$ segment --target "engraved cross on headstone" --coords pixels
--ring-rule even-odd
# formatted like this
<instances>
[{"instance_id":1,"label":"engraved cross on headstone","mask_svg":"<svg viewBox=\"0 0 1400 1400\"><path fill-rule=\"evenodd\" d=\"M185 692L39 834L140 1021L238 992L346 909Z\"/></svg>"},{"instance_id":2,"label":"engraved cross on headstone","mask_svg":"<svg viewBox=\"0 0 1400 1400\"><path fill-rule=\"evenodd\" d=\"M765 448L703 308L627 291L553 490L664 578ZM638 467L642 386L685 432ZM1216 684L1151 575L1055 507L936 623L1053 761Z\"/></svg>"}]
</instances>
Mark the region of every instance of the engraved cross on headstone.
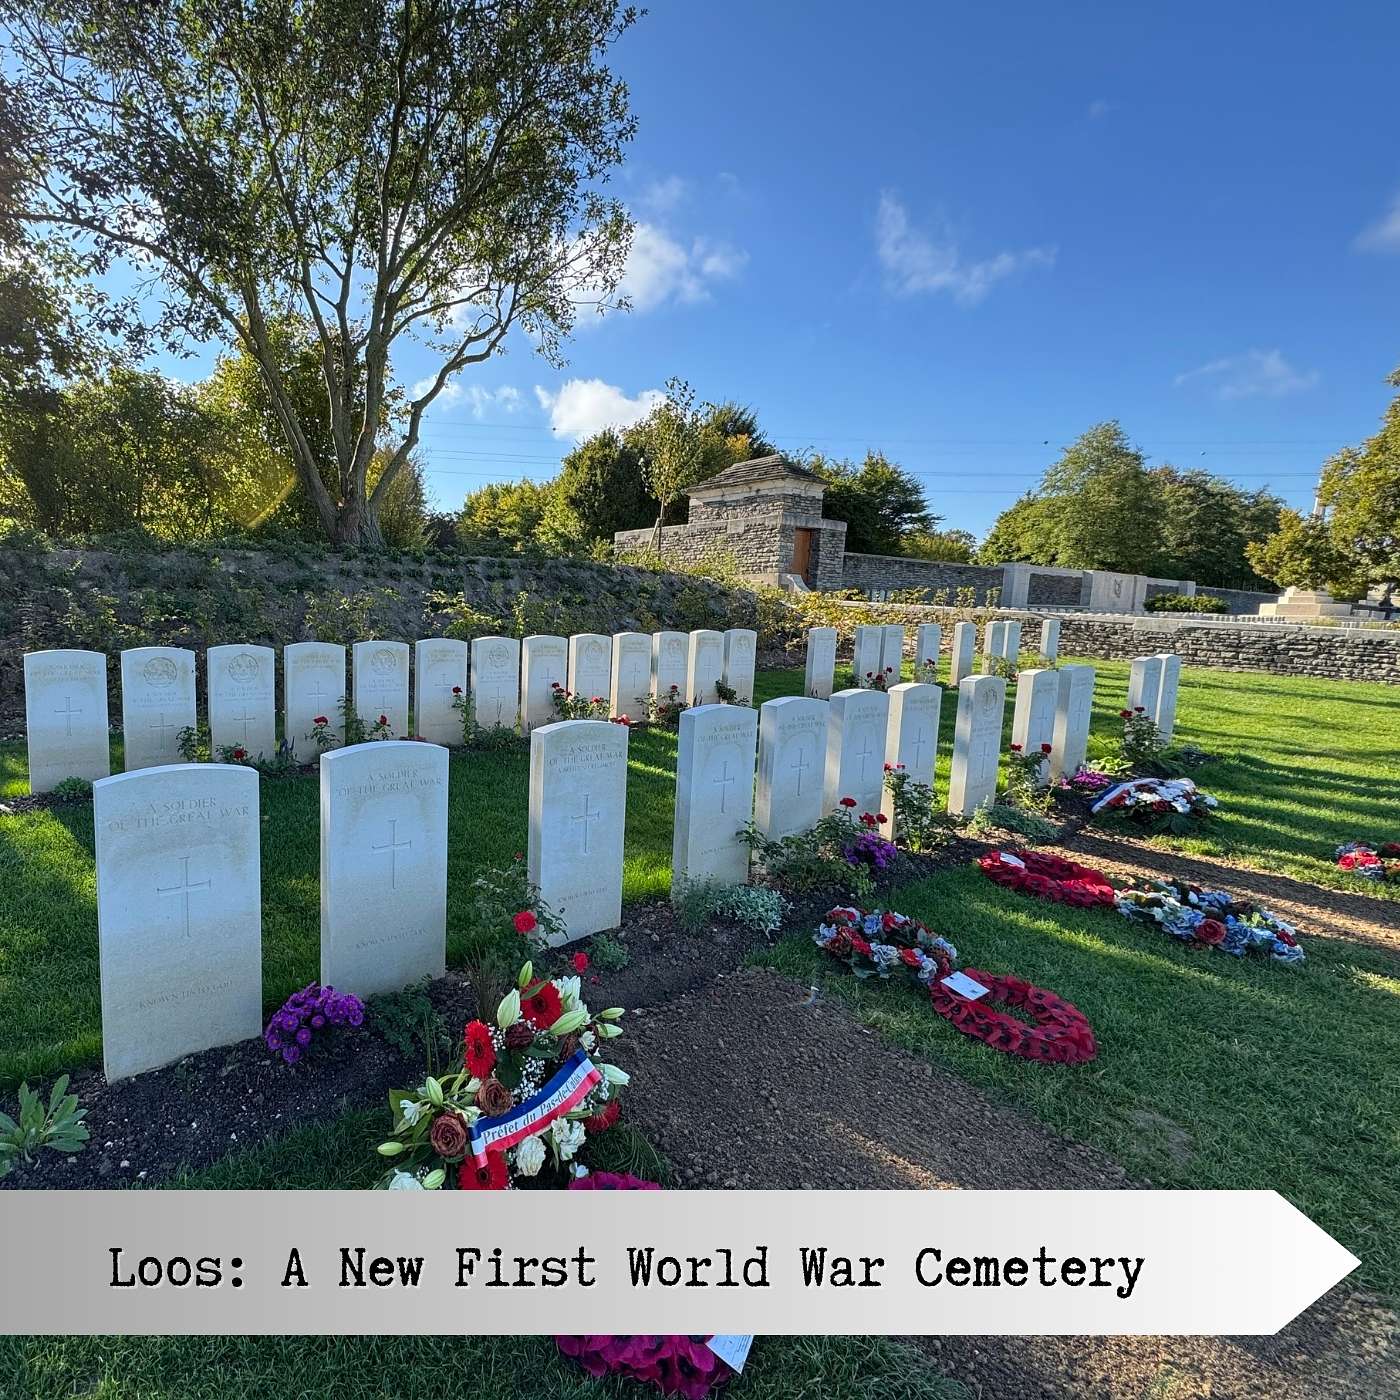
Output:
<instances>
[{"instance_id":1,"label":"engraved cross on headstone","mask_svg":"<svg viewBox=\"0 0 1400 1400\"><path fill-rule=\"evenodd\" d=\"M201 882L191 883L189 879L189 865L191 857L186 855L179 858L182 865L182 878L180 884L167 887L157 886L156 892L160 897L177 896L182 898L183 910L184 938L189 939L191 935L190 916L190 894L196 892L211 890L211 881L207 879Z\"/></svg>"},{"instance_id":2,"label":"engraved cross on headstone","mask_svg":"<svg viewBox=\"0 0 1400 1400\"><path fill-rule=\"evenodd\" d=\"M862 748L853 756L860 760L859 781L863 783L866 777L866 767L869 760L875 755L870 743L870 735L867 733L862 735Z\"/></svg>"},{"instance_id":3,"label":"engraved cross on headstone","mask_svg":"<svg viewBox=\"0 0 1400 1400\"><path fill-rule=\"evenodd\" d=\"M373 853L389 853L391 857L391 888L396 890L397 860L397 851L411 849L412 843L411 839L400 843L397 839L397 819L389 818L389 824L391 829L389 841L378 845L372 845L371 849Z\"/></svg>"},{"instance_id":4,"label":"engraved cross on headstone","mask_svg":"<svg viewBox=\"0 0 1400 1400\"><path fill-rule=\"evenodd\" d=\"M159 712L157 721L148 724L148 730L159 734L158 742L164 743L164 735L165 731L177 728L172 722L165 722L163 712Z\"/></svg>"},{"instance_id":5,"label":"engraved cross on headstone","mask_svg":"<svg viewBox=\"0 0 1400 1400\"><path fill-rule=\"evenodd\" d=\"M796 785L795 796L802 796L803 774L811 765L805 761L806 752L805 747L799 747L796 760L792 765L791 771L796 775Z\"/></svg>"},{"instance_id":6,"label":"engraved cross on headstone","mask_svg":"<svg viewBox=\"0 0 1400 1400\"><path fill-rule=\"evenodd\" d=\"M236 723L241 724L242 730L242 736L245 741L248 739L248 727L249 723L253 722L253 717L247 716L245 704L242 715L235 717L230 717L230 724Z\"/></svg>"},{"instance_id":7,"label":"engraved cross on headstone","mask_svg":"<svg viewBox=\"0 0 1400 1400\"><path fill-rule=\"evenodd\" d=\"M714 785L720 788L720 811L722 815L727 813L727 789L735 784L736 778L728 773L728 762L727 758L722 761L722 774L714 779Z\"/></svg>"},{"instance_id":8,"label":"engraved cross on headstone","mask_svg":"<svg viewBox=\"0 0 1400 1400\"><path fill-rule=\"evenodd\" d=\"M66 726L66 737L72 738L72 720L75 715L79 715L83 712L81 707L74 709L71 703L71 696L65 695L65 708L55 712L60 717L65 718Z\"/></svg>"},{"instance_id":9,"label":"engraved cross on headstone","mask_svg":"<svg viewBox=\"0 0 1400 1400\"><path fill-rule=\"evenodd\" d=\"M915 733L910 746L912 750L913 766L916 771L921 771L921 756L922 750L926 745L925 731L918 729Z\"/></svg>"},{"instance_id":10,"label":"engraved cross on headstone","mask_svg":"<svg viewBox=\"0 0 1400 1400\"><path fill-rule=\"evenodd\" d=\"M582 854L589 855L589 847L590 825L592 821L598 819L602 816L602 811L592 811L590 795L585 792L582 813L573 817L572 822L576 825L582 824Z\"/></svg>"}]
</instances>

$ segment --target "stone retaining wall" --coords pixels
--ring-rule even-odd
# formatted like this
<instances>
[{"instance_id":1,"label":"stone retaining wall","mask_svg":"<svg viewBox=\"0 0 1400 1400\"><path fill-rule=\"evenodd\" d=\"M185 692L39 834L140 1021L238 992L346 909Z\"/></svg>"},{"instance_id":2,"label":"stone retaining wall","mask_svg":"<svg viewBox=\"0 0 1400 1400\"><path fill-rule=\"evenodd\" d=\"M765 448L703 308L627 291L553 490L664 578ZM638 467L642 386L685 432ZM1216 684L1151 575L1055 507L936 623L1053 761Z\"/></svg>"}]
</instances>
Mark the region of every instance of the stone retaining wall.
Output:
<instances>
[{"instance_id":1,"label":"stone retaining wall","mask_svg":"<svg viewBox=\"0 0 1400 1400\"><path fill-rule=\"evenodd\" d=\"M978 566L895 556L883 556L846 552L840 586L845 589L856 589L868 594L917 589L932 592L946 590L951 604L960 590L970 588L975 591L977 605L999 597L1003 581L1002 566Z\"/></svg>"}]
</instances>

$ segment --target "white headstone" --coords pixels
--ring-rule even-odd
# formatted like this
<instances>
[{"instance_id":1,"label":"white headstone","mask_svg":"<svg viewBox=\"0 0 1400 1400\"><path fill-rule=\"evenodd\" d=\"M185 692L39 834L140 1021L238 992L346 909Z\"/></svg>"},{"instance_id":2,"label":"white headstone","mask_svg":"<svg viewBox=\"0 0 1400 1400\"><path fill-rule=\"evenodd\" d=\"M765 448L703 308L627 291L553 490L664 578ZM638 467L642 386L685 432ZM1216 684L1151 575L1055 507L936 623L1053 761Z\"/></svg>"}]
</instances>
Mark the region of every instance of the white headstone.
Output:
<instances>
[{"instance_id":1,"label":"white headstone","mask_svg":"<svg viewBox=\"0 0 1400 1400\"><path fill-rule=\"evenodd\" d=\"M1053 745L1056 712L1059 694L1059 672L1053 669L1034 668L1020 671L1016 682L1011 743L1020 745L1024 753L1035 753L1044 743ZM1048 758L1041 765L1041 783L1048 782L1050 766Z\"/></svg>"},{"instance_id":2,"label":"white headstone","mask_svg":"<svg viewBox=\"0 0 1400 1400\"><path fill-rule=\"evenodd\" d=\"M93 782L110 774L107 675L107 657L102 653L84 650L54 649L24 655L25 702L29 784L31 793L46 793L70 776Z\"/></svg>"},{"instance_id":3,"label":"white headstone","mask_svg":"<svg viewBox=\"0 0 1400 1400\"><path fill-rule=\"evenodd\" d=\"M675 686L675 696L683 703L687 700L688 686L688 654L689 644L687 634L675 631L660 631L652 634L652 669L653 695L660 701L667 700Z\"/></svg>"},{"instance_id":4,"label":"white headstone","mask_svg":"<svg viewBox=\"0 0 1400 1400\"><path fill-rule=\"evenodd\" d=\"M626 800L628 727L601 720L576 720L551 723L532 730L530 756L528 875L543 899L565 923L565 942L618 926L620 922Z\"/></svg>"},{"instance_id":5,"label":"white headstone","mask_svg":"<svg viewBox=\"0 0 1400 1400\"><path fill-rule=\"evenodd\" d=\"M939 685L924 683L901 683L891 687L889 694L889 723L884 762L892 767L902 765L911 782L933 788L943 690ZM881 810L891 819L886 835L892 835L895 826L893 795L887 790L883 793Z\"/></svg>"},{"instance_id":6,"label":"white headstone","mask_svg":"<svg viewBox=\"0 0 1400 1400\"><path fill-rule=\"evenodd\" d=\"M587 700L600 699L611 704L612 637L601 634L578 634L570 637L569 642L567 688L576 696Z\"/></svg>"},{"instance_id":7,"label":"white headstone","mask_svg":"<svg viewBox=\"0 0 1400 1400\"><path fill-rule=\"evenodd\" d=\"M997 658L1003 656L1004 638L1007 624L1001 620L993 620L986 625L983 641L983 661L982 668L984 672L989 671L992 658Z\"/></svg>"},{"instance_id":8,"label":"white headstone","mask_svg":"<svg viewBox=\"0 0 1400 1400\"><path fill-rule=\"evenodd\" d=\"M249 757L273 757L277 748L275 729L275 656L271 647L246 645L223 645L207 648L207 700L211 749L216 757L222 747L242 748Z\"/></svg>"},{"instance_id":9,"label":"white headstone","mask_svg":"<svg viewBox=\"0 0 1400 1400\"><path fill-rule=\"evenodd\" d=\"M1018 659L1021 647L1022 622L1018 620L1009 620L1004 623L1001 639L1001 650L999 654L1014 664Z\"/></svg>"},{"instance_id":10,"label":"white headstone","mask_svg":"<svg viewBox=\"0 0 1400 1400\"><path fill-rule=\"evenodd\" d=\"M356 642L352 649L353 694L355 712L368 731L382 716L386 719L390 738L405 738L408 733L409 709L409 666L410 650L407 643L385 640Z\"/></svg>"},{"instance_id":11,"label":"white headstone","mask_svg":"<svg viewBox=\"0 0 1400 1400\"><path fill-rule=\"evenodd\" d=\"M816 698L786 696L763 703L759 711L758 775L754 818L759 833L774 840L810 830L821 818L829 704Z\"/></svg>"},{"instance_id":12,"label":"white headstone","mask_svg":"<svg viewBox=\"0 0 1400 1400\"><path fill-rule=\"evenodd\" d=\"M963 680L959 686L954 745L950 768L948 810L952 816L968 818L982 805L996 796L1006 692L1005 678L992 675L978 675Z\"/></svg>"},{"instance_id":13,"label":"white headstone","mask_svg":"<svg viewBox=\"0 0 1400 1400\"><path fill-rule=\"evenodd\" d=\"M977 628L974 622L958 622L952 628L949 685L955 686L972 673L974 668L977 637Z\"/></svg>"},{"instance_id":14,"label":"white headstone","mask_svg":"<svg viewBox=\"0 0 1400 1400\"><path fill-rule=\"evenodd\" d=\"M882 669L881 655L883 647L883 626L871 624L858 624L854 630L853 669L857 686L867 685Z\"/></svg>"},{"instance_id":15,"label":"white headstone","mask_svg":"<svg viewBox=\"0 0 1400 1400\"><path fill-rule=\"evenodd\" d=\"M299 642L284 647L284 737L291 741L297 758L304 762L316 757L316 747L308 737L317 718L325 718L337 742L343 742L344 732L342 708L346 693L346 653L343 645L321 642Z\"/></svg>"},{"instance_id":16,"label":"white headstone","mask_svg":"<svg viewBox=\"0 0 1400 1400\"><path fill-rule=\"evenodd\" d=\"M520 702L520 667L521 645L517 639L500 636L488 636L474 639L471 644L470 679L474 721L479 726L489 729L512 729L516 728Z\"/></svg>"},{"instance_id":17,"label":"white headstone","mask_svg":"<svg viewBox=\"0 0 1400 1400\"><path fill-rule=\"evenodd\" d=\"M1174 653L1160 653L1162 665L1160 686L1155 707L1156 723L1163 742L1170 742L1174 734L1181 667L1181 657Z\"/></svg>"},{"instance_id":18,"label":"white headstone","mask_svg":"<svg viewBox=\"0 0 1400 1400\"><path fill-rule=\"evenodd\" d=\"M568 676L568 643L565 637L543 634L525 637L521 645L523 686L522 707L524 728L526 733L544 724L554 722L557 717L553 699L554 687L567 688Z\"/></svg>"},{"instance_id":19,"label":"white headstone","mask_svg":"<svg viewBox=\"0 0 1400 1400\"><path fill-rule=\"evenodd\" d=\"M803 694L807 697L825 700L829 698L834 687L837 641L837 630L833 627L815 627L808 630Z\"/></svg>"},{"instance_id":20,"label":"white headstone","mask_svg":"<svg viewBox=\"0 0 1400 1400\"><path fill-rule=\"evenodd\" d=\"M1150 719L1156 722L1156 707L1160 692L1163 666L1162 655L1134 658L1131 663L1126 707L1131 710L1142 708Z\"/></svg>"},{"instance_id":21,"label":"white headstone","mask_svg":"<svg viewBox=\"0 0 1400 1400\"><path fill-rule=\"evenodd\" d=\"M327 753L320 762L321 982L362 998L398 989L445 972L447 867L448 749L433 743L401 740L360 744Z\"/></svg>"},{"instance_id":22,"label":"white headstone","mask_svg":"<svg viewBox=\"0 0 1400 1400\"><path fill-rule=\"evenodd\" d=\"M635 632L621 632L611 638L611 670L609 684L611 703L610 713L614 716L626 715L634 719L644 716L646 698L651 691L652 639L650 634Z\"/></svg>"},{"instance_id":23,"label":"white headstone","mask_svg":"<svg viewBox=\"0 0 1400 1400\"><path fill-rule=\"evenodd\" d=\"M468 675L468 644L463 640L451 638L429 638L416 641L414 647L414 735L433 744L460 745L464 737L462 714L454 703L467 697Z\"/></svg>"},{"instance_id":24,"label":"white headstone","mask_svg":"<svg viewBox=\"0 0 1400 1400\"><path fill-rule=\"evenodd\" d=\"M195 653L181 648L147 647L122 651L121 664L124 765L127 771L183 762L177 737L182 729L196 727Z\"/></svg>"},{"instance_id":25,"label":"white headstone","mask_svg":"<svg viewBox=\"0 0 1400 1400\"><path fill-rule=\"evenodd\" d=\"M1060 618L1044 618L1041 623L1039 646L1039 653L1042 658L1048 661L1058 660L1060 630L1061 624Z\"/></svg>"},{"instance_id":26,"label":"white headstone","mask_svg":"<svg viewBox=\"0 0 1400 1400\"><path fill-rule=\"evenodd\" d=\"M889 697L885 692L862 689L848 689L834 693L829 703L823 798L823 812L833 812L845 796L855 799L855 815L879 813L883 792Z\"/></svg>"},{"instance_id":27,"label":"white headstone","mask_svg":"<svg viewBox=\"0 0 1400 1400\"><path fill-rule=\"evenodd\" d=\"M902 672L905 629L902 625L886 625L882 627L881 662L881 669L885 671L891 684L899 680Z\"/></svg>"},{"instance_id":28,"label":"white headstone","mask_svg":"<svg viewBox=\"0 0 1400 1400\"><path fill-rule=\"evenodd\" d=\"M688 673L690 694L688 703L696 705L717 703L718 698L716 684L723 676L723 634L717 630L699 629L689 633Z\"/></svg>"},{"instance_id":29,"label":"white headstone","mask_svg":"<svg viewBox=\"0 0 1400 1400\"><path fill-rule=\"evenodd\" d=\"M1051 760L1051 776L1055 779L1075 773L1084 764L1091 721L1095 676L1094 667L1079 665L1067 665L1058 669L1059 683Z\"/></svg>"},{"instance_id":30,"label":"white headstone","mask_svg":"<svg viewBox=\"0 0 1400 1400\"><path fill-rule=\"evenodd\" d=\"M757 632L751 629L734 628L724 631L724 651L723 676L725 684L736 693L737 703L751 705L753 700L756 660Z\"/></svg>"},{"instance_id":31,"label":"white headstone","mask_svg":"<svg viewBox=\"0 0 1400 1400\"><path fill-rule=\"evenodd\" d=\"M691 883L741 884L748 880L749 848L739 837L753 815L758 712L751 708L733 705L710 705L690 708L680 716L672 874L674 892Z\"/></svg>"},{"instance_id":32,"label":"white headstone","mask_svg":"<svg viewBox=\"0 0 1400 1400\"><path fill-rule=\"evenodd\" d=\"M256 770L243 765L181 764L105 778L94 785L94 817L104 1072L110 1081L166 1065L188 1054L258 1036L262 1030L259 778Z\"/></svg>"},{"instance_id":33,"label":"white headstone","mask_svg":"<svg viewBox=\"0 0 1400 1400\"><path fill-rule=\"evenodd\" d=\"M942 627L936 623L924 623L917 626L914 662L916 676L926 678L928 671L928 663L932 663L932 672L936 674L941 649L942 635Z\"/></svg>"}]
</instances>

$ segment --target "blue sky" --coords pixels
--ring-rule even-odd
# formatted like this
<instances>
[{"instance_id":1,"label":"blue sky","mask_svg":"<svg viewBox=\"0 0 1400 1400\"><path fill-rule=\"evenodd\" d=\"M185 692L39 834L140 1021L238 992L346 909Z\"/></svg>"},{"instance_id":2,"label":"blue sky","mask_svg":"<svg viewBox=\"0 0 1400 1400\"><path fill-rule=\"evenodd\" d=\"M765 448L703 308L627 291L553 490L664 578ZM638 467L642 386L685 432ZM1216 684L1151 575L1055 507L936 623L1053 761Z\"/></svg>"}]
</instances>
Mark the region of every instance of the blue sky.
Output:
<instances>
[{"instance_id":1,"label":"blue sky","mask_svg":"<svg viewBox=\"0 0 1400 1400\"><path fill-rule=\"evenodd\" d=\"M1096 421L1115 416L1152 461L1205 467L1305 506L1324 456L1373 432L1391 394L1383 379L1400 361L1400 150L1395 146L1400 7L1388 4L1253 3L929 5L661 0L617 48L612 62L629 83L641 129L615 186L640 222L627 280L636 309L581 328L557 372L516 339L504 357L468 372L452 400L433 406L424 440L430 486L444 508L487 480L550 476L579 434L638 414L670 374L688 378L701 398L749 402L783 449L857 456L876 447L920 475L945 523L981 534L1071 438ZM396 367L412 383L429 362L406 354Z\"/></svg>"}]
</instances>

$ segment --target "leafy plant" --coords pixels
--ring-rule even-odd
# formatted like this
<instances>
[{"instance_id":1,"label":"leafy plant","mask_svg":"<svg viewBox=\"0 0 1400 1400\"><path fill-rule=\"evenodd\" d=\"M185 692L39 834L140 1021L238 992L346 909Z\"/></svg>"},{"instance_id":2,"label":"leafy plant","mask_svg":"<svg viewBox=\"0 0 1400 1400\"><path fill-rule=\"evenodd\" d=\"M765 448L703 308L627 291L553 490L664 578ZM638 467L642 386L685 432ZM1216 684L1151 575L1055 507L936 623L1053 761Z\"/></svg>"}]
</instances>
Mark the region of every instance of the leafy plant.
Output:
<instances>
[{"instance_id":1,"label":"leafy plant","mask_svg":"<svg viewBox=\"0 0 1400 1400\"><path fill-rule=\"evenodd\" d=\"M529 957L551 942L562 942L566 929L562 919L541 899L538 889L531 883L524 861L518 857L506 866L489 868L472 881L472 894L465 904L463 917L465 949L463 965L477 995L479 1016L489 1020L522 956Z\"/></svg>"},{"instance_id":2,"label":"leafy plant","mask_svg":"<svg viewBox=\"0 0 1400 1400\"><path fill-rule=\"evenodd\" d=\"M19 1110L17 1120L0 1111L0 1177L7 1175L17 1161L29 1164L43 1147L58 1152L75 1153L83 1149L89 1137L89 1129L83 1121L88 1110L78 1107L77 1095L67 1093L69 1076L65 1073L53 1084L46 1108L41 1096L22 1083L19 1090Z\"/></svg>"},{"instance_id":3,"label":"leafy plant","mask_svg":"<svg viewBox=\"0 0 1400 1400\"><path fill-rule=\"evenodd\" d=\"M932 786L914 781L902 764L886 765L885 786L891 797L895 832L898 843L917 853L927 851L947 840L949 834L948 819L936 806Z\"/></svg>"},{"instance_id":4,"label":"leafy plant","mask_svg":"<svg viewBox=\"0 0 1400 1400\"><path fill-rule=\"evenodd\" d=\"M597 971L605 973L623 970L630 964L631 957L624 941L612 933L602 933L595 936L589 946L589 957L593 966Z\"/></svg>"},{"instance_id":5,"label":"leafy plant","mask_svg":"<svg viewBox=\"0 0 1400 1400\"><path fill-rule=\"evenodd\" d=\"M52 798L60 802L76 802L92 799L92 783L88 780L78 777L66 777L56 784L51 791Z\"/></svg>"},{"instance_id":6,"label":"leafy plant","mask_svg":"<svg viewBox=\"0 0 1400 1400\"><path fill-rule=\"evenodd\" d=\"M1123 724L1120 745L1120 756L1123 763L1132 771L1145 774L1160 775L1166 771L1162 762L1167 746L1155 722L1141 705L1120 711Z\"/></svg>"},{"instance_id":7,"label":"leafy plant","mask_svg":"<svg viewBox=\"0 0 1400 1400\"><path fill-rule=\"evenodd\" d=\"M210 761L210 738L207 725L202 723L196 726L185 726L177 733L177 747L184 761L188 763Z\"/></svg>"},{"instance_id":8,"label":"leafy plant","mask_svg":"<svg viewBox=\"0 0 1400 1400\"><path fill-rule=\"evenodd\" d=\"M609 702L602 696L588 696L565 689L560 683L554 682L551 689L551 702L555 715L559 720L580 719L608 719Z\"/></svg>"},{"instance_id":9,"label":"leafy plant","mask_svg":"<svg viewBox=\"0 0 1400 1400\"><path fill-rule=\"evenodd\" d=\"M647 723L674 729L678 727L680 715L688 706L678 685L672 683L667 694L659 697L650 693L642 697L644 709L644 717Z\"/></svg>"},{"instance_id":10,"label":"leafy plant","mask_svg":"<svg viewBox=\"0 0 1400 1400\"><path fill-rule=\"evenodd\" d=\"M365 742L368 736L366 726L356 710L351 696L347 694L341 698L339 703L345 747Z\"/></svg>"},{"instance_id":11,"label":"leafy plant","mask_svg":"<svg viewBox=\"0 0 1400 1400\"><path fill-rule=\"evenodd\" d=\"M1165 593L1149 597L1144 604L1145 610L1151 612L1181 612L1211 614L1228 614L1230 610L1227 601L1217 596L1206 594L1186 595L1174 593Z\"/></svg>"},{"instance_id":12,"label":"leafy plant","mask_svg":"<svg viewBox=\"0 0 1400 1400\"><path fill-rule=\"evenodd\" d=\"M989 801L978 808L966 824L965 830L970 836L983 837L997 830L1007 830L1016 832L1032 842L1048 842L1059 836L1059 828L1055 823L1036 813L1006 804Z\"/></svg>"},{"instance_id":13,"label":"leafy plant","mask_svg":"<svg viewBox=\"0 0 1400 1400\"><path fill-rule=\"evenodd\" d=\"M454 1040L442 1016L427 994L425 982L395 992L379 994L369 999L366 1009L371 1029L405 1058L421 1056L428 1074L436 1076L448 1065L454 1049Z\"/></svg>"},{"instance_id":14,"label":"leafy plant","mask_svg":"<svg viewBox=\"0 0 1400 1400\"><path fill-rule=\"evenodd\" d=\"M788 902L777 890L770 887L750 885L724 885L711 882L691 882L675 891L674 905L678 919L689 933L699 933L712 918L726 918L754 931L770 934L779 930L788 908Z\"/></svg>"},{"instance_id":15,"label":"leafy plant","mask_svg":"<svg viewBox=\"0 0 1400 1400\"><path fill-rule=\"evenodd\" d=\"M1027 752L1020 744L1012 744L1007 756L1006 777L1003 796L1006 804L1026 812L1043 813L1050 810L1052 800L1047 784L1047 768L1052 745L1045 743Z\"/></svg>"}]
</instances>

